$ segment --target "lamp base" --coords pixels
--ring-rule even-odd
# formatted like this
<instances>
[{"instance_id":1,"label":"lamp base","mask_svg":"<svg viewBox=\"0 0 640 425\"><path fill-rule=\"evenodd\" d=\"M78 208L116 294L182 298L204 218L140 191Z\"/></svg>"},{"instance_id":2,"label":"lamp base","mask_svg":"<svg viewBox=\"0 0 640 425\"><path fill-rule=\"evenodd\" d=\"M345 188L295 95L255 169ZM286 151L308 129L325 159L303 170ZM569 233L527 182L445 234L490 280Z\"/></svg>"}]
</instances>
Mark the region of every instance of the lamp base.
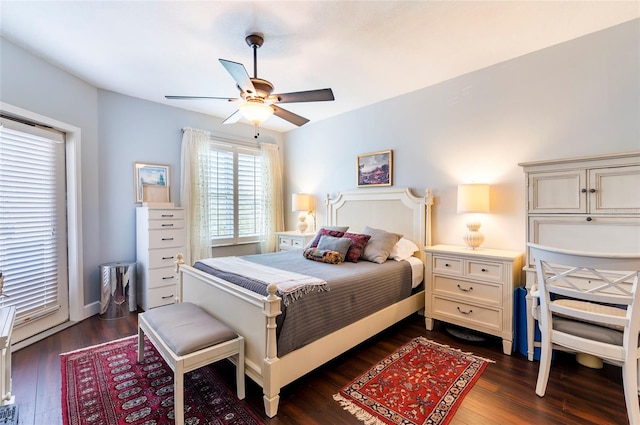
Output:
<instances>
[{"instance_id":1,"label":"lamp base","mask_svg":"<svg viewBox=\"0 0 640 425\"><path fill-rule=\"evenodd\" d=\"M306 222L306 214L300 214L299 219L297 226L297 228L300 233L305 233L308 227L308 225Z\"/></svg>"},{"instance_id":2,"label":"lamp base","mask_svg":"<svg viewBox=\"0 0 640 425\"><path fill-rule=\"evenodd\" d=\"M481 225L480 222L470 222L466 224L469 231L462 237L467 246L467 249L477 249L484 241L484 235L478 231Z\"/></svg>"}]
</instances>

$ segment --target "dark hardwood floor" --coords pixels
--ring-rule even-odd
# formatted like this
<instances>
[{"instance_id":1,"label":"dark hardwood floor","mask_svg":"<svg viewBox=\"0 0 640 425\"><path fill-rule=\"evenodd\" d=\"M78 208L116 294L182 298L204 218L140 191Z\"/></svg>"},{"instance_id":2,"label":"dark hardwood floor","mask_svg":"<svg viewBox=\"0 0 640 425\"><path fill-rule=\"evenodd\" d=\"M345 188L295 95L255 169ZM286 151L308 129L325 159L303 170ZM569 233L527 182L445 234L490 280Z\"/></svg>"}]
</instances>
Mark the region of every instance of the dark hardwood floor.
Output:
<instances>
[{"instance_id":1,"label":"dark hardwood floor","mask_svg":"<svg viewBox=\"0 0 640 425\"><path fill-rule=\"evenodd\" d=\"M419 335L494 360L465 398L450 425L521 424L628 424L619 368L607 364L602 370L592 370L577 364L571 355L557 352L552 368L546 397L537 397L534 390L538 367L538 362L529 362L519 352L509 356L503 355L500 339L492 339L480 344L469 344L450 336L439 322L433 332L426 332L422 316L414 315L362 344L283 389L278 416L270 419L264 415L260 388L251 381L247 381L247 397L243 402L268 424L278 425L293 424L362 424L342 408L331 396L357 376L401 345ZM19 408L20 424L61 425L61 383L59 354L135 334L137 330L137 315L132 315L127 318L112 320L101 320L97 315L40 342L13 353L13 391ZM223 360L213 366L230 386L234 387L234 366Z\"/></svg>"}]
</instances>

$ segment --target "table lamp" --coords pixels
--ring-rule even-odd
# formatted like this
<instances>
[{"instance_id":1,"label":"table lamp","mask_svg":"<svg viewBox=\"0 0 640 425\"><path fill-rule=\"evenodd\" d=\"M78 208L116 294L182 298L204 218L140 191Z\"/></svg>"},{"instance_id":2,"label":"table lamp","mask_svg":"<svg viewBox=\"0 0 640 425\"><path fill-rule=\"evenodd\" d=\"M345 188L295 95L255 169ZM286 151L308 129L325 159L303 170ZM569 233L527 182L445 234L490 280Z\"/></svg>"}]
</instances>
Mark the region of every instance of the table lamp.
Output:
<instances>
[{"instance_id":1,"label":"table lamp","mask_svg":"<svg viewBox=\"0 0 640 425\"><path fill-rule=\"evenodd\" d=\"M489 184L475 184L464 184L458 185L457 194L457 213L488 213L490 208L490 188ZM476 249L484 242L484 235L478 231L481 226L481 224L477 217L472 216L470 220L467 224L468 232L464 235L463 239L469 249Z\"/></svg>"},{"instance_id":2,"label":"table lamp","mask_svg":"<svg viewBox=\"0 0 640 425\"><path fill-rule=\"evenodd\" d=\"M304 233L308 227L308 223L306 222L306 218L308 214L313 214L313 200L311 194L304 194L292 194L292 212L300 212L297 228L300 233Z\"/></svg>"}]
</instances>

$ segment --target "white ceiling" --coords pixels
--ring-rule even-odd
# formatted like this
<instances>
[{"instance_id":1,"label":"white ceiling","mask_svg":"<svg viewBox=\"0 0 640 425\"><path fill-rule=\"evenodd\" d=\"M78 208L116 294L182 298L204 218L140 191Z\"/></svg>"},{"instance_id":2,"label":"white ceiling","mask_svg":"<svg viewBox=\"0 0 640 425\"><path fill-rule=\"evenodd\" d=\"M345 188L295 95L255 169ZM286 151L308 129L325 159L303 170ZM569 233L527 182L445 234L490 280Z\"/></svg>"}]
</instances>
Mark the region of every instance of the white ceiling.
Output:
<instances>
[{"instance_id":1,"label":"white ceiling","mask_svg":"<svg viewBox=\"0 0 640 425\"><path fill-rule=\"evenodd\" d=\"M333 102L285 104L286 109L316 121L438 83L469 72L640 17L640 1L334 1L190 1L26 1L0 0L0 35L99 88L225 118L234 112L236 105L222 101L168 101L163 95L189 95L235 97L239 94L233 80L217 59L222 58L243 64L253 77L253 57L244 37L251 32L264 33L265 43L258 51L258 76L273 82L276 93L291 92L332 87L336 98ZM273 116L262 127L286 132L295 126Z\"/></svg>"}]
</instances>

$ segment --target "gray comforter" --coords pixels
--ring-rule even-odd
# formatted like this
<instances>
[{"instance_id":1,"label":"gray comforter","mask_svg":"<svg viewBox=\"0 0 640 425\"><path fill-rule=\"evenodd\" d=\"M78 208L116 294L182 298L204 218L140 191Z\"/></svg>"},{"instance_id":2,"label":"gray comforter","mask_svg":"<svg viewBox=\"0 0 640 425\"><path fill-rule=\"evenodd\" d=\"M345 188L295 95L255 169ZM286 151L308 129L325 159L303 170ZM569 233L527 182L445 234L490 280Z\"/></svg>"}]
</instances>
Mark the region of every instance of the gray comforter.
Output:
<instances>
[{"instance_id":1,"label":"gray comforter","mask_svg":"<svg viewBox=\"0 0 640 425\"><path fill-rule=\"evenodd\" d=\"M383 264L361 261L357 263L346 262L339 265L321 263L303 258L301 251L287 251L269 254L242 256L243 259L268 266L316 277L327 281L329 290L309 292L286 307L281 305L283 313L277 319L278 356L282 356L313 341L405 298L411 294L411 266L406 262L388 261ZM219 271L201 263L196 263L194 267L232 282L230 276L220 275ZM264 285L252 285L249 281L239 284L263 295L267 294Z\"/></svg>"}]
</instances>

